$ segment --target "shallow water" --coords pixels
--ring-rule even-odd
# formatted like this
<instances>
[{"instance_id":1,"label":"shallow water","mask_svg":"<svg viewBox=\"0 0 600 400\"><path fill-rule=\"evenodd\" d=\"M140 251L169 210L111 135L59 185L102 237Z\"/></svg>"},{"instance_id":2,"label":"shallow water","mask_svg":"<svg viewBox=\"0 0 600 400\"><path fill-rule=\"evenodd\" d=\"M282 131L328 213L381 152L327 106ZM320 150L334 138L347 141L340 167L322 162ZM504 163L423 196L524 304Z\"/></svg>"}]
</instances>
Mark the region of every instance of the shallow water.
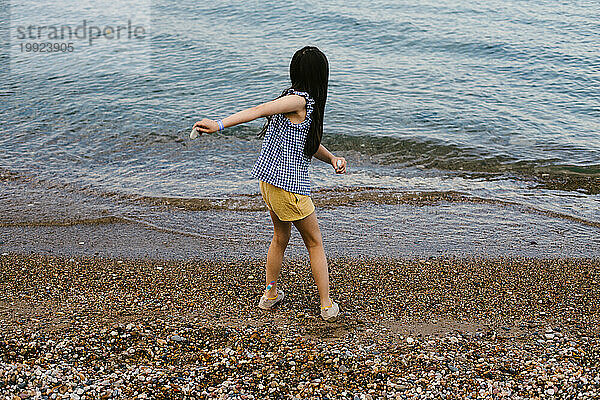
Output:
<instances>
[{"instance_id":1,"label":"shallow water","mask_svg":"<svg viewBox=\"0 0 600 400\"><path fill-rule=\"evenodd\" d=\"M137 46L138 63L109 67L108 60L98 59L97 52L119 53L112 44L78 45L76 64L65 57L15 54L18 40L11 36L11 50L2 53L0 118L4 135L0 136L0 198L2 226L86 223L99 217L143 221L154 226L194 234L196 213L229 209L243 221L245 213L265 212L250 170L262 144L256 135L264 121L256 121L192 141L187 136L193 123L202 117L219 118L274 98L288 85L289 62L294 51L307 44L317 45L330 59L330 78L323 144L349 162L348 174L341 176L315 159L311 172L316 205L334 210L359 202L352 220L356 233L384 228L366 222L378 209L408 195L437 193L452 209L483 200L493 215L511 214L516 220L545 212L567 231L575 220L585 231L582 235L597 241L600 216L600 110L597 93L600 82L599 39L600 24L595 16L596 3L584 1L558 5L553 2L411 2L375 1L366 6L334 2L246 2L174 3L160 1L140 2L133 20L144 24L149 33L147 40ZM82 8L67 14L68 6L53 5L53 13L39 14L40 3L24 1L0 16L4 32L37 16L37 24L108 20L112 14L94 15ZM458 222L470 223L474 214L465 214ZM501 211L515 203L520 213ZM403 215L421 211L396 208Z\"/></svg>"}]
</instances>

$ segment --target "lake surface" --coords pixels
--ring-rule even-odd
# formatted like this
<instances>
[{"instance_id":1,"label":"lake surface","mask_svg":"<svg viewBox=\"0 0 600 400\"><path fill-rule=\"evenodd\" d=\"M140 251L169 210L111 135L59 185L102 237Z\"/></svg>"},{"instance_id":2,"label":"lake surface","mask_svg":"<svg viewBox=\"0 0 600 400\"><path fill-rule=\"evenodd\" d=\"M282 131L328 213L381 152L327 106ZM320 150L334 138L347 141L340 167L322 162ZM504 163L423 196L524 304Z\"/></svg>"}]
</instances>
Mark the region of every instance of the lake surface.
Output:
<instances>
[{"instance_id":1,"label":"lake surface","mask_svg":"<svg viewBox=\"0 0 600 400\"><path fill-rule=\"evenodd\" d=\"M567 231L581 242L598 242L600 234L600 26L597 2L528 2L374 1L355 5L340 1L240 2L141 1L132 12L119 17L144 26L144 40L98 41L92 45L76 40L74 54L21 53L16 27L31 24L87 24L107 25L121 10L96 13L80 5L75 11L68 2L52 5L52 12L42 14L39 2L25 1L2 11L2 30L11 41L3 47L0 98L0 186L0 224L5 227L16 226L64 225L132 221L179 233L231 237L236 225L197 226L197 216L212 212L220 222L227 211L242 227L245 214L265 213L257 184L249 173L262 145L257 135L265 120L258 120L192 141L188 136L194 122L204 117L217 119L275 98L289 83L289 61L296 50L306 45L317 45L329 58L330 76L323 142L333 153L348 160L348 174L336 175L330 167L313 158L311 173L315 204L334 213L348 231L380 233L404 220L370 223L376 212L419 215L419 208L393 207L397 204L446 204L457 208L467 204L490 204L487 230L507 206L515 221L545 214L558 223L554 241ZM441 219L439 224L476 224L486 216L479 208L476 214L452 212L452 223Z\"/></svg>"}]
</instances>

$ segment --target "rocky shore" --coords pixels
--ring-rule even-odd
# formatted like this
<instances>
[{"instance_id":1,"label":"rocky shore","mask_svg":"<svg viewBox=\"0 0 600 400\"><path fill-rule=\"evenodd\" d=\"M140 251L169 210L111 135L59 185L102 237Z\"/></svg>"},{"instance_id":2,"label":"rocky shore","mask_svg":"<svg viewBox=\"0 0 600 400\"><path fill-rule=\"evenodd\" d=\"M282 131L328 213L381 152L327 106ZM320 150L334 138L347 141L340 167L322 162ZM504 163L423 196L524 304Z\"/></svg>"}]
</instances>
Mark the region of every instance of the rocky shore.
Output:
<instances>
[{"instance_id":1,"label":"rocky shore","mask_svg":"<svg viewBox=\"0 0 600 400\"><path fill-rule=\"evenodd\" d=\"M408 260L340 258L330 259L332 294L344 313L338 322L328 324L320 320L318 298L306 258L285 259L280 285L286 292L286 302L270 313L255 307L264 286L263 260L225 261L188 260L184 262L6 254L0 255L0 399L269 399L542 398L598 398L600 394L599 338L600 306L600 259L464 258L437 258Z\"/></svg>"}]
</instances>

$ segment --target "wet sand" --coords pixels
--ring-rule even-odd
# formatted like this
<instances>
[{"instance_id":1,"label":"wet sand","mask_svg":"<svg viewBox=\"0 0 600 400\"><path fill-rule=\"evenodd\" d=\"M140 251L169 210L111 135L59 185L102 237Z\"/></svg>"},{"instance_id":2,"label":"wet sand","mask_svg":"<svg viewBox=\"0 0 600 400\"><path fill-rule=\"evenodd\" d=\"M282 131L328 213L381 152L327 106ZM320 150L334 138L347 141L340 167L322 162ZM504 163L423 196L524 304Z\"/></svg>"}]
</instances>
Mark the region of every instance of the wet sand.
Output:
<instances>
[{"instance_id":1,"label":"wet sand","mask_svg":"<svg viewBox=\"0 0 600 400\"><path fill-rule=\"evenodd\" d=\"M288 297L276 311L262 311L255 306L263 288L263 259L161 261L90 257L3 254L0 259L0 394L7 399L40 398L101 399L116 398L196 399L205 398L350 398L566 398L579 395L589 399L599 395L600 259L538 259L521 257L408 259L339 257L330 258L332 294L344 311L339 321L327 324L320 319L317 294L306 258L286 258L280 282Z\"/></svg>"}]
</instances>

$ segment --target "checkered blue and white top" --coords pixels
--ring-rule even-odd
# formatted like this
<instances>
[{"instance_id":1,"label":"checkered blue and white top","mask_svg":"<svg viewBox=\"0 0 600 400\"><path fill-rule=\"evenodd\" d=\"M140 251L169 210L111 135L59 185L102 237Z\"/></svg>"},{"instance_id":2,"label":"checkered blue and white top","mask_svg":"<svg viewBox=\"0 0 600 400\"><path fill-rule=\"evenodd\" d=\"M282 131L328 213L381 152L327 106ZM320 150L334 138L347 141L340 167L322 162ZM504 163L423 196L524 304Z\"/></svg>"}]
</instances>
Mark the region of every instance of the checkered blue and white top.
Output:
<instances>
[{"instance_id":1,"label":"checkered blue and white top","mask_svg":"<svg viewBox=\"0 0 600 400\"><path fill-rule=\"evenodd\" d=\"M303 122L294 125L284 114L274 114L271 119L264 137L260 154L252 170L252 174L255 178L294 193L305 195L310 195L309 165L311 160L305 156L303 152L307 135L312 119L312 113L315 102L308 93L290 88L284 95L295 94L302 96L306 99L306 116Z\"/></svg>"}]
</instances>

